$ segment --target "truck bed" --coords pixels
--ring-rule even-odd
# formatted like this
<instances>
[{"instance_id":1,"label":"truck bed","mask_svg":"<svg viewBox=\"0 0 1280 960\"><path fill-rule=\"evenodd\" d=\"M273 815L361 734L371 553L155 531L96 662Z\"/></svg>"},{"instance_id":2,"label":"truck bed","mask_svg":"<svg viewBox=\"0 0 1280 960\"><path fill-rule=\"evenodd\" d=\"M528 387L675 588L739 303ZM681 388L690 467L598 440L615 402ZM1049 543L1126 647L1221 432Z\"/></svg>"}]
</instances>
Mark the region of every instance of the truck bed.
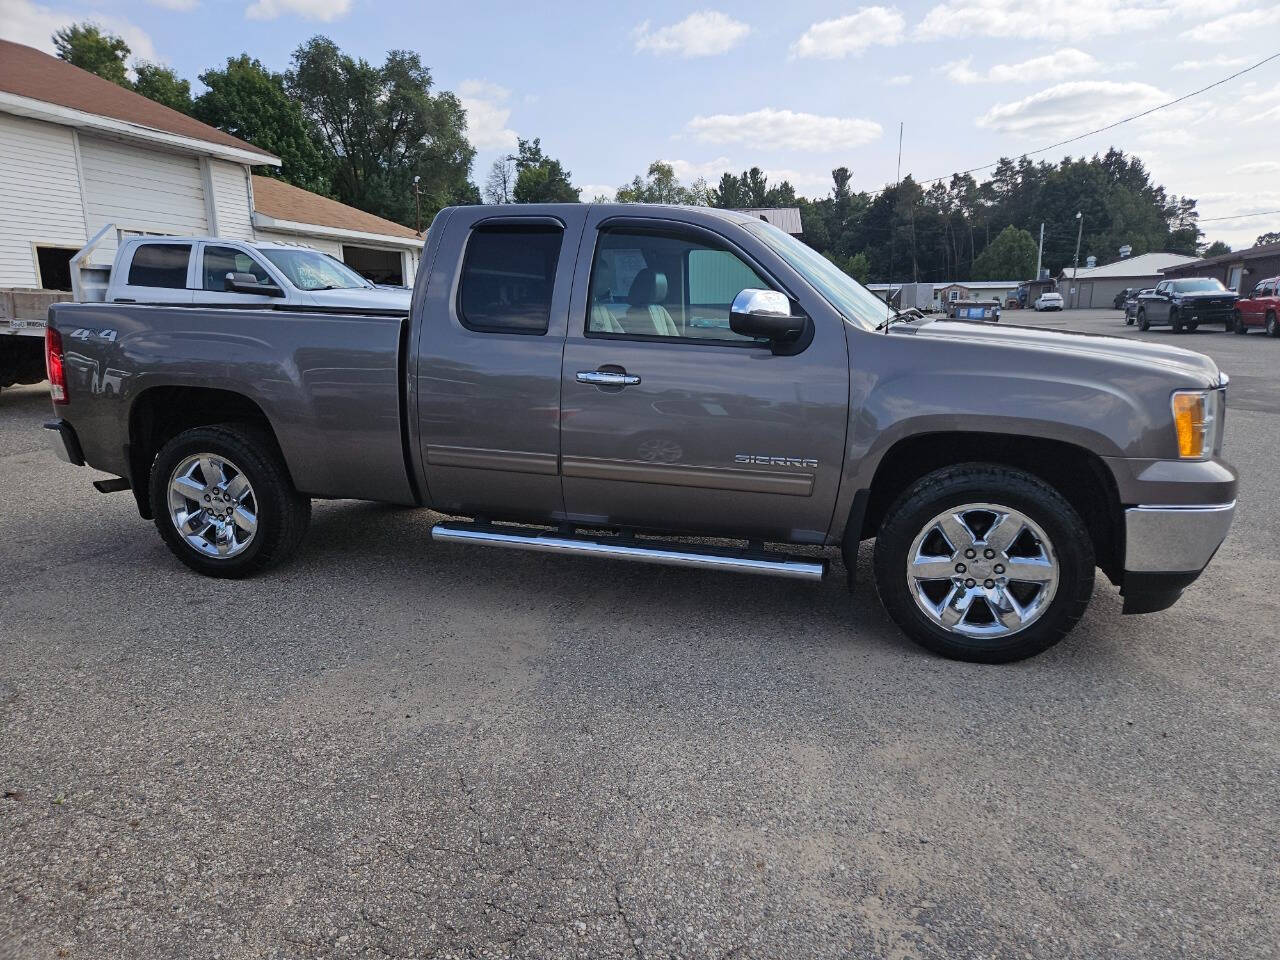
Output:
<instances>
[{"instance_id":1,"label":"truck bed","mask_svg":"<svg viewBox=\"0 0 1280 960\"><path fill-rule=\"evenodd\" d=\"M50 325L60 332L66 356L69 402L60 412L81 437L87 462L128 477L129 414L159 398L180 404L191 390L223 390L248 396L272 426L296 488L313 497L373 499L407 504L416 502L405 466L401 353L406 316L337 310L186 307L114 304L55 304L50 310Z\"/></svg>"}]
</instances>

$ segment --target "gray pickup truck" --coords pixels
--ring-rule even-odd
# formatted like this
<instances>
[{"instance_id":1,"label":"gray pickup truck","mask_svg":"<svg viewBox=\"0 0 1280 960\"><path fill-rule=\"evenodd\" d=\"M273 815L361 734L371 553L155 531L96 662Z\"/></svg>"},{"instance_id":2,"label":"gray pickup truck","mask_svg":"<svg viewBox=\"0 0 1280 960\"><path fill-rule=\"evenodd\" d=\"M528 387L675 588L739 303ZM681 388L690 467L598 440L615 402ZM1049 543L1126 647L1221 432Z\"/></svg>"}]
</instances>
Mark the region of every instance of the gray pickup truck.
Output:
<instances>
[{"instance_id":1,"label":"gray pickup truck","mask_svg":"<svg viewBox=\"0 0 1280 960\"><path fill-rule=\"evenodd\" d=\"M432 222L409 316L300 308L58 304L50 312L47 352L56 419L46 425L62 459L117 475L96 484L103 491L130 489L177 558L204 575L240 578L288 557L304 539L312 498L354 498L428 507L456 518L433 526L435 540L816 580L827 571L821 548L840 548L851 578L860 541L875 538L874 579L885 608L908 635L935 652L968 661L1005 662L1037 654L1066 636L1091 601L1096 567L1120 588L1128 614L1165 609L1198 576L1227 534L1238 477L1220 457L1227 378L1203 355L1162 345L1014 326L901 316L798 240L759 219L703 208L592 204L449 208ZM812 549L780 553L780 543Z\"/></svg>"}]
</instances>

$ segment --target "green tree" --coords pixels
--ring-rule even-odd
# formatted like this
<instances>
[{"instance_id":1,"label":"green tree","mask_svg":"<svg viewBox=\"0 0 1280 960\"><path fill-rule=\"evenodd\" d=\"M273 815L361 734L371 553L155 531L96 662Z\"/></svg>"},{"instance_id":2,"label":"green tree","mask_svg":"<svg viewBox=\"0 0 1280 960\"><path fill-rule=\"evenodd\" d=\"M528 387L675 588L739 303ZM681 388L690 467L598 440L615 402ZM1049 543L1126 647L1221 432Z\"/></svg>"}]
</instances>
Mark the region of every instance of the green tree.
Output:
<instances>
[{"instance_id":1,"label":"green tree","mask_svg":"<svg viewBox=\"0 0 1280 960\"><path fill-rule=\"evenodd\" d=\"M1259 246L1272 243L1280 242L1280 231L1273 231L1262 234L1256 238L1254 245Z\"/></svg>"},{"instance_id":2,"label":"green tree","mask_svg":"<svg viewBox=\"0 0 1280 960\"><path fill-rule=\"evenodd\" d=\"M126 88L132 87L127 75L126 62L131 52L127 43L119 36L104 32L102 28L90 22L74 23L58 30L51 36L57 57L119 85Z\"/></svg>"},{"instance_id":3,"label":"green tree","mask_svg":"<svg viewBox=\"0 0 1280 960\"><path fill-rule=\"evenodd\" d=\"M769 185L767 177L759 167L753 167L738 176L728 173L723 174L716 188L708 191L710 205L723 208L756 208L794 206L798 203L795 191L790 182L784 181L774 186Z\"/></svg>"},{"instance_id":4,"label":"green tree","mask_svg":"<svg viewBox=\"0 0 1280 960\"><path fill-rule=\"evenodd\" d=\"M1033 280L1038 244L1029 232L1010 225L1005 227L973 262L973 280Z\"/></svg>"},{"instance_id":5,"label":"green tree","mask_svg":"<svg viewBox=\"0 0 1280 960\"><path fill-rule=\"evenodd\" d=\"M511 198L518 203L567 203L580 201L580 190L570 183L571 174L559 161L545 155L542 150L539 137L529 140L518 138L518 152L514 162L516 176ZM491 180L495 174L491 171Z\"/></svg>"},{"instance_id":6,"label":"green tree","mask_svg":"<svg viewBox=\"0 0 1280 960\"><path fill-rule=\"evenodd\" d=\"M1201 256L1208 258L1227 254L1232 252L1231 246L1222 241L1215 241L1206 246Z\"/></svg>"},{"instance_id":7,"label":"green tree","mask_svg":"<svg viewBox=\"0 0 1280 960\"><path fill-rule=\"evenodd\" d=\"M414 177L418 177L424 223L446 204L479 202L479 192L469 179L475 151L465 136L466 116L460 100L450 91L434 92L431 73L415 52L392 49L380 66L344 54L333 41L318 35L299 47L292 56L292 68L285 74L285 88L320 134L332 159L332 187L338 200L404 224L415 223Z\"/></svg>"},{"instance_id":8,"label":"green tree","mask_svg":"<svg viewBox=\"0 0 1280 960\"><path fill-rule=\"evenodd\" d=\"M635 176L631 182L619 188L616 195L617 203L652 203L707 206L710 192L704 180L698 177L689 187L682 184L676 175L673 166L657 159L649 165L645 177Z\"/></svg>"},{"instance_id":9,"label":"green tree","mask_svg":"<svg viewBox=\"0 0 1280 960\"><path fill-rule=\"evenodd\" d=\"M282 164L280 169L264 168L266 173L308 190L326 195L332 195L331 173L335 160L327 145L304 115L297 101L287 93L283 75L269 71L257 60L243 54L227 59L225 69L208 69L198 77L207 90L194 101L192 113L195 118L280 157Z\"/></svg>"},{"instance_id":10,"label":"green tree","mask_svg":"<svg viewBox=\"0 0 1280 960\"><path fill-rule=\"evenodd\" d=\"M178 77L172 69L156 64L139 61L135 66L136 79L133 86L136 92L172 109L190 115L193 108L189 81Z\"/></svg>"}]
</instances>

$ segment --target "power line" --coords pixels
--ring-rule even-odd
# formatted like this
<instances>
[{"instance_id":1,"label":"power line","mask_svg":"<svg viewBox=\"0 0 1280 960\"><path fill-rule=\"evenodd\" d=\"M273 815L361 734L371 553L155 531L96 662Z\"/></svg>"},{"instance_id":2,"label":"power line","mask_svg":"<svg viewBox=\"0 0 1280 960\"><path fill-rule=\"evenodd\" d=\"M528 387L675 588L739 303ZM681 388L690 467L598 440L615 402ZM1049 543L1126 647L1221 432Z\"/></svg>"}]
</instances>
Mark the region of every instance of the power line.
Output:
<instances>
[{"instance_id":1,"label":"power line","mask_svg":"<svg viewBox=\"0 0 1280 960\"><path fill-rule=\"evenodd\" d=\"M1120 126L1178 104L1253 71L1276 59L1280 59L1280 51L1250 66L1175 99L1092 130L1019 155L1020 159L1044 153ZM998 165L1000 161L996 161L932 179L919 181L921 186L947 180L955 176L960 176L989 169Z\"/></svg>"},{"instance_id":2,"label":"power line","mask_svg":"<svg viewBox=\"0 0 1280 960\"><path fill-rule=\"evenodd\" d=\"M1198 218L1197 223L1203 223L1225 221L1280 214L1280 209L1232 216L1226 216L1210 218Z\"/></svg>"}]
</instances>

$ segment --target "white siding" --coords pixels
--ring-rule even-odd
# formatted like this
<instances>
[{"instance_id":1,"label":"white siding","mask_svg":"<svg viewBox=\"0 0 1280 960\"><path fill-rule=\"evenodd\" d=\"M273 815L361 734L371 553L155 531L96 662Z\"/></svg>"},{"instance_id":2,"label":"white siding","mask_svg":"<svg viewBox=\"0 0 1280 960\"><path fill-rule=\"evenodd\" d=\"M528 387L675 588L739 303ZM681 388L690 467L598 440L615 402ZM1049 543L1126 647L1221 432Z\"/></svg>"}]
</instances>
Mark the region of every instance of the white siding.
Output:
<instances>
[{"instance_id":1,"label":"white siding","mask_svg":"<svg viewBox=\"0 0 1280 960\"><path fill-rule=\"evenodd\" d=\"M257 239L262 242L279 242L304 245L333 256L342 261L342 243L326 238L315 237L257 229Z\"/></svg>"},{"instance_id":2,"label":"white siding","mask_svg":"<svg viewBox=\"0 0 1280 960\"><path fill-rule=\"evenodd\" d=\"M208 162L218 236L226 238L249 241L255 239L250 204L248 167L227 161L212 159Z\"/></svg>"},{"instance_id":3,"label":"white siding","mask_svg":"<svg viewBox=\"0 0 1280 960\"><path fill-rule=\"evenodd\" d=\"M89 231L91 235L108 223L114 223L119 231L182 235L204 235L208 232L202 171L197 158L130 146L111 141L81 136L80 143ZM94 261L108 263L115 257L115 237L107 237L94 254Z\"/></svg>"},{"instance_id":4,"label":"white siding","mask_svg":"<svg viewBox=\"0 0 1280 960\"><path fill-rule=\"evenodd\" d=\"M33 244L81 247L86 239L72 132L68 128L0 113L0 287L36 287L38 282Z\"/></svg>"}]
</instances>

